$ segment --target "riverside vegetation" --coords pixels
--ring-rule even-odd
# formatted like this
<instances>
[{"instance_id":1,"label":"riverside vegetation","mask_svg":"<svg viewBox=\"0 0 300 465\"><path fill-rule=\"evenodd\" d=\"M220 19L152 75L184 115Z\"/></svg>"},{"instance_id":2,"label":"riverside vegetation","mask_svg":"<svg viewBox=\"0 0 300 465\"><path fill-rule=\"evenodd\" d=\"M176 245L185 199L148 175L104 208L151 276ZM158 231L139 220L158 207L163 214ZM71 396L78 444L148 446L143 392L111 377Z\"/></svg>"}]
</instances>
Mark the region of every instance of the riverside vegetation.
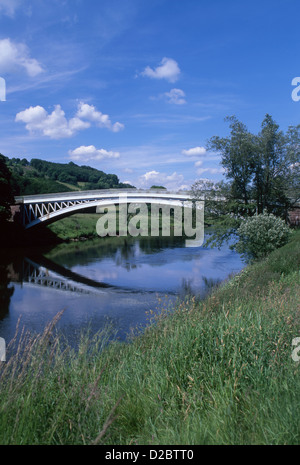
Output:
<instances>
[{"instance_id":1,"label":"riverside vegetation","mask_svg":"<svg viewBox=\"0 0 300 465\"><path fill-rule=\"evenodd\" d=\"M22 334L13 340L7 350L7 363L0 363L0 444L161 444L173 445L181 444L300 444L300 416L299 412L300 382L299 362L292 360L292 339L299 336L300 278L300 231L294 231L288 243L273 252L264 260L253 264L212 292L205 300L199 302L192 297L178 303L175 309L166 308L152 320L142 333L133 334L131 343L109 342L110 334L109 329L92 337L84 334L78 349L69 347L54 328L60 315L39 335Z\"/></svg>"}]
</instances>

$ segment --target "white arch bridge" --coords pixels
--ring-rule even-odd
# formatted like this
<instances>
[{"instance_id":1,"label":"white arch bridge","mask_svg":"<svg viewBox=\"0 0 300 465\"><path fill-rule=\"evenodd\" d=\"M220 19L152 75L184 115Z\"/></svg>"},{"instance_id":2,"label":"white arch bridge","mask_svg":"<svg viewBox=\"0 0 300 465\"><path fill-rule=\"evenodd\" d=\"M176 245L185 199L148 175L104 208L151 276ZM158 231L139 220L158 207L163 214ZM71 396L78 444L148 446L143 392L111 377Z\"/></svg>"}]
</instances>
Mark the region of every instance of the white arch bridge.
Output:
<instances>
[{"instance_id":1,"label":"white arch bridge","mask_svg":"<svg viewBox=\"0 0 300 465\"><path fill-rule=\"evenodd\" d=\"M15 202L19 209L21 223L22 223L26 230L40 224L53 222L63 217L85 209L101 206L105 207L114 204L134 203L139 204L143 203L176 206L187 206L183 202L193 201L190 193L186 191L172 192L164 190L158 190L152 189L148 190L132 189L111 189L109 190L98 190L70 192L53 194L33 195L15 197Z\"/></svg>"}]
</instances>

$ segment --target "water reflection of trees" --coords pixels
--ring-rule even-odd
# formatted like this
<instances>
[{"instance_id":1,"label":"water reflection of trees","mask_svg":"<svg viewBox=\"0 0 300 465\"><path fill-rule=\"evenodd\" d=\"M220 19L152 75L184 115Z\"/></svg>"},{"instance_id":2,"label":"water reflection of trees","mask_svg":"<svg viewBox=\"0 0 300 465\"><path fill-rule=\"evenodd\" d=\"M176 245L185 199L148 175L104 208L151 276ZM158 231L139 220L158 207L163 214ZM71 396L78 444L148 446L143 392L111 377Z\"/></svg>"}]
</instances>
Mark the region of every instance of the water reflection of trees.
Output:
<instances>
[{"instance_id":1,"label":"water reflection of trees","mask_svg":"<svg viewBox=\"0 0 300 465\"><path fill-rule=\"evenodd\" d=\"M131 267L136 267L136 264L130 263L141 251L145 254L154 254L166 248L181 247L185 244L181 237L145 237L141 236L137 238L126 236L114 237L110 236L105 238L99 238L86 242L80 242L65 244L61 244L45 255L50 259L63 266L70 268L79 265L83 266L99 260L110 258L119 266Z\"/></svg>"},{"instance_id":2,"label":"water reflection of trees","mask_svg":"<svg viewBox=\"0 0 300 465\"><path fill-rule=\"evenodd\" d=\"M0 321L6 316L9 311L10 301L12 296L14 292L14 287L10 285L11 281L9 275L10 274L9 269L11 260L7 257L2 255L0 265Z\"/></svg>"},{"instance_id":3,"label":"water reflection of trees","mask_svg":"<svg viewBox=\"0 0 300 465\"><path fill-rule=\"evenodd\" d=\"M204 285L205 294L209 294L215 287L219 286L222 280L218 278L208 278L204 276L202 278Z\"/></svg>"},{"instance_id":4,"label":"water reflection of trees","mask_svg":"<svg viewBox=\"0 0 300 465\"><path fill-rule=\"evenodd\" d=\"M208 278L204 276L202 276L203 283L203 287L199 290L199 289L196 290L193 286L193 278L188 279L184 278L182 278L181 288L179 293L183 297L192 297L203 298L212 292L212 290L220 284L222 280L220 279Z\"/></svg>"}]
</instances>

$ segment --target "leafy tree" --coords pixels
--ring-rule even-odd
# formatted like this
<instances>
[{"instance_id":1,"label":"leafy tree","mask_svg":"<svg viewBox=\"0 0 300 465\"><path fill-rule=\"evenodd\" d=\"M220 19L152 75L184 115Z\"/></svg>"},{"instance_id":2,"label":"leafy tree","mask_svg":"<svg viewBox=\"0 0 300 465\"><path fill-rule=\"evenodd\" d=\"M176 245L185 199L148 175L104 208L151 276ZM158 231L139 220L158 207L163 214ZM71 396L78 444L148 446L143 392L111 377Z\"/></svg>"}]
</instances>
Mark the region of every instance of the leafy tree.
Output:
<instances>
[{"instance_id":1,"label":"leafy tree","mask_svg":"<svg viewBox=\"0 0 300 465\"><path fill-rule=\"evenodd\" d=\"M253 135L249 133L245 125L238 121L235 116L225 118L225 121L229 121L231 132L229 137L225 138L221 138L217 136L212 137L208 144L208 150L214 150L222 154L222 159L221 163L225 169L225 174L226 178L231 179L231 191L233 197L240 199L247 205L250 199L250 185L253 174L253 159L255 151L255 139Z\"/></svg>"},{"instance_id":2,"label":"leafy tree","mask_svg":"<svg viewBox=\"0 0 300 465\"><path fill-rule=\"evenodd\" d=\"M231 131L229 137L222 138L215 136L208 141L208 150L218 151L222 157L221 163L225 170L225 176L229 181L229 187L228 192L229 198L246 205L250 214L256 212L261 213L266 210L287 219L287 210L299 196L299 181L300 127L290 127L286 135L280 130L278 125L268 113L263 120L259 134L255 135L251 134L243 123L239 122L236 117L227 117ZM291 190L295 194L292 199L289 195Z\"/></svg>"},{"instance_id":3,"label":"leafy tree","mask_svg":"<svg viewBox=\"0 0 300 465\"><path fill-rule=\"evenodd\" d=\"M268 113L262 123L262 128L256 139L257 145L253 169L254 173L253 185L254 189L254 197L256 197L257 210L259 214L266 209L270 212L280 205L283 209L288 207L289 201L285 194L284 184L289 161L287 154L287 139L272 118Z\"/></svg>"},{"instance_id":4,"label":"leafy tree","mask_svg":"<svg viewBox=\"0 0 300 465\"><path fill-rule=\"evenodd\" d=\"M12 187L10 183L11 173L6 164L6 158L0 154L0 223L2 223L10 218L11 214L10 206L14 203L14 199Z\"/></svg>"}]
</instances>

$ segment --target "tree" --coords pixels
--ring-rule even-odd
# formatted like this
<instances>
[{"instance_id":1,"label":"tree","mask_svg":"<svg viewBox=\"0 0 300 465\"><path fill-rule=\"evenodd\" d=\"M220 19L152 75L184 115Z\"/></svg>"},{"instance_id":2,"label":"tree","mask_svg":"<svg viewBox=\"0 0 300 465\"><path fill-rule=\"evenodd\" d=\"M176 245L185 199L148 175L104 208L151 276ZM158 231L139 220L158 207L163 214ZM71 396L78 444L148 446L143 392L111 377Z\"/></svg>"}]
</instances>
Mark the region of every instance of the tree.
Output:
<instances>
[{"instance_id":1,"label":"tree","mask_svg":"<svg viewBox=\"0 0 300 465\"><path fill-rule=\"evenodd\" d=\"M10 218L11 214L10 206L14 203L14 198L12 188L10 182L11 177L11 173L6 164L6 160L4 156L0 154L0 223L2 223Z\"/></svg>"},{"instance_id":2,"label":"tree","mask_svg":"<svg viewBox=\"0 0 300 465\"><path fill-rule=\"evenodd\" d=\"M212 188L206 188L200 180L191 187L195 198L199 197L205 193L205 211L220 222L219 217L223 218L223 225L226 226L226 231L218 232L211 236L208 242L219 246L224 241L236 234L243 219L266 211L282 218L287 222L289 209L300 199L300 125L295 127L291 126L285 135L278 125L268 113L262 123L260 132L256 135L250 133L245 125L239 121L234 116L226 118L230 128L230 136L221 138L217 136L212 137L208 142L207 148L221 154L221 163L225 170L225 175L227 182L218 183ZM216 201L216 193L220 198Z\"/></svg>"},{"instance_id":3,"label":"tree","mask_svg":"<svg viewBox=\"0 0 300 465\"><path fill-rule=\"evenodd\" d=\"M256 153L254 159L254 164L253 168L254 174L253 184L258 213L262 213L266 208L270 213L276 209L287 209L290 204L286 195L284 186L289 160L287 156L287 139L279 128L278 124L276 124L271 116L267 114L262 123L262 128L256 139Z\"/></svg>"},{"instance_id":4,"label":"tree","mask_svg":"<svg viewBox=\"0 0 300 465\"><path fill-rule=\"evenodd\" d=\"M229 137L221 138L217 136L212 137L208 143L208 150L214 150L221 154L221 163L225 169L225 175L230 183L229 196L237 202L246 205L250 215L255 212L262 213L265 209L286 219L288 210L299 196L300 126L289 128L287 135L280 130L278 125L268 113L261 124L261 131L256 135L251 134L243 123L239 121L234 117L228 117L224 120L229 121L231 131ZM292 192L293 198L289 197Z\"/></svg>"},{"instance_id":5,"label":"tree","mask_svg":"<svg viewBox=\"0 0 300 465\"><path fill-rule=\"evenodd\" d=\"M228 117L224 120L230 122L229 126L231 130L230 137L222 138L215 136L210 139L208 145L208 150L213 150L222 153L222 159L221 163L225 169L225 174L226 178L231 180L231 193L233 197L238 199L247 205L250 199L250 185L253 175L253 161L255 150L255 138L247 129L245 125L238 121L235 116Z\"/></svg>"}]
</instances>

